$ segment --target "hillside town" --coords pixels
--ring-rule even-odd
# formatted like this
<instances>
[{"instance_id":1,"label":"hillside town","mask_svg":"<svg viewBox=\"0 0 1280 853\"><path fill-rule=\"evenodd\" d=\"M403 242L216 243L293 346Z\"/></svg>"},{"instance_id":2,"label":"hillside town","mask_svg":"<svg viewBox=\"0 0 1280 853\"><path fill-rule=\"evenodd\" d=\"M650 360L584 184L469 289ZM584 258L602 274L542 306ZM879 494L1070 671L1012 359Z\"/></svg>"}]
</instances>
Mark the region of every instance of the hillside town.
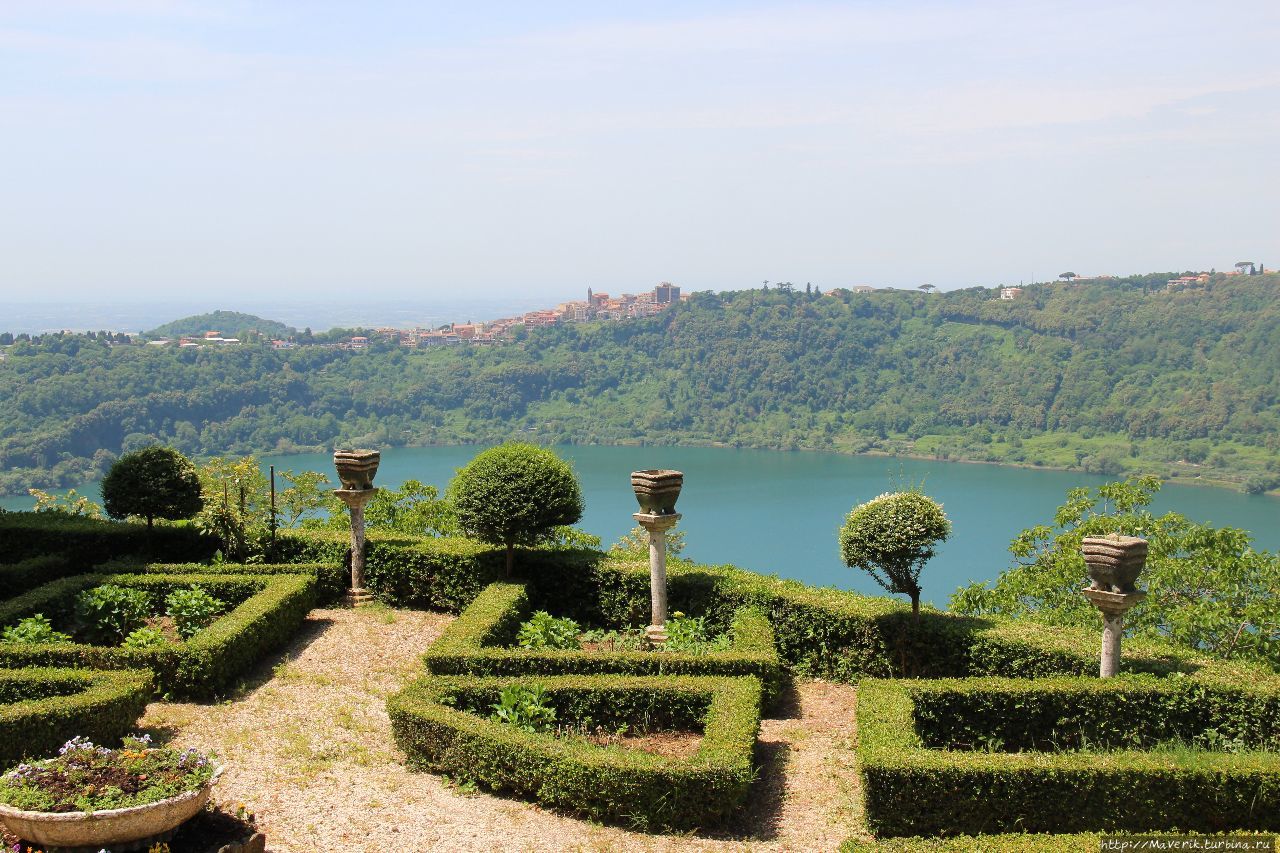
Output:
<instances>
[{"instance_id":1,"label":"hillside town","mask_svg":"<svg viewBox=\"0 0 1280 853\"><path fill-rule=\"evenodd\" d=\"M685 298L680 287L667 282L661 282L651 291L635 295L625 293L616 297L588 288L586 299L561 303L550 309L530 311L518 316L502 318L486 322L451 323L434 329L402 329L383 327L375 329L372 337L366 335L354 336L339 345L358 350L370 346L372 340L394 341L408 349L463 344L490 345L509 340L518 330L568 323L577 323L600 320L625 320L652 316L660 313ZM295 340L272 340L272 346L277 349L287 349L297 345Z\"/></svg>"}]
</instances>

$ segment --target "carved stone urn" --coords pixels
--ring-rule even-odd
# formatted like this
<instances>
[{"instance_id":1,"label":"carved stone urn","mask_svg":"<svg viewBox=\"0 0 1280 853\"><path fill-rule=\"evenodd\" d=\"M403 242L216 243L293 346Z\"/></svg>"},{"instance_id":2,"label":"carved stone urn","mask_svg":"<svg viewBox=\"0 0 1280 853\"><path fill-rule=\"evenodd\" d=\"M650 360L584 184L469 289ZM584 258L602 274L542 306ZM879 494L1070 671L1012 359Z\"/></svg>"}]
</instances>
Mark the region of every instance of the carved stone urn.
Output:
<instances>
[{"instance_id":1,"label":"carved stone urn","mask_svg":"<svg viewBox=\"0 0 1280 853\"><path fill-rule=\"evenodd\" d=\"M641 471L636 471L631 474L631 483L642 513L657 515L670 515L675 513L675 505L681 491L683 480L683 472L672 470L652 469Z\"/></svg>"},{"instance_id":2,"label":"carved stone urn","mask_svg":"<svg viewBox=\"0 0 1280 853\"><path fill-rule=\"evenodd\" d=\"M1083 538L1082 551L1092 583L1090 589L1125 594L1136 592L1135 582L1145 565L1148 549L1147 541L1142 538L1113 534L1108 536Z\"/></svg>"},{"instance_id":3,"label":"carved stone urn","mask_svg":"<svg viewBox=\"0 0 1280 853\"><path fill-rule=\"evenodd\" d=\"M334 463L343 489L356 491L373 489L373 480L380 462L380 452L373 450L352 450L350 451L334 451Z\"/></svg>"}]
</instances>

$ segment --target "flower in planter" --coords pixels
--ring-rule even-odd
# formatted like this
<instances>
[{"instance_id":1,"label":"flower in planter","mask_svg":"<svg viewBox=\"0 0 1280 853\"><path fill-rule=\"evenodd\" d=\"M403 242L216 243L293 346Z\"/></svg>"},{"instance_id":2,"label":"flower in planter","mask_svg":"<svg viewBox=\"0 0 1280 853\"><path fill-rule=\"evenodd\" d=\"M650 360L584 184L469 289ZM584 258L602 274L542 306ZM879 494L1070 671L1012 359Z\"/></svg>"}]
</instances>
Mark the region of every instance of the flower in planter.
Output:
<instances>
[{"instance_id":1,"label":"flower in planter","mask_svg":"<svg viewBox=\"0 0 1280 853\"><path fill-rule=\"evenodd\" d=\"M125 738L121 749L110 749L96 745L84 737L75 737L64 744L57 757L20 765L0 778L0 803L28 811L59 813L125 808L155 802L203 787L213 776L216 768L211 758L193 749L181 751L170 748L155 748L148 734Z\"/></svg>"}]
</instances>

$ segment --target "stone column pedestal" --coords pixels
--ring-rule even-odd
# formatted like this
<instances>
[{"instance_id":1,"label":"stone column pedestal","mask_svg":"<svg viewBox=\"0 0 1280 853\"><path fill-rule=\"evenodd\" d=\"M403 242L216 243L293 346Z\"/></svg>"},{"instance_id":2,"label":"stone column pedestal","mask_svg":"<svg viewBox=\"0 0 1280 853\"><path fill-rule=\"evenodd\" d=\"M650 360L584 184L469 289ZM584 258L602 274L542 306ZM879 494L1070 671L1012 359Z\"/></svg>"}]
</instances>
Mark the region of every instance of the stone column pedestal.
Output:
<instances>
[{"instance_id":1,"label":"stone column pedestal","mask_svg":"<svg viewBox=\"0 0 1280 853\"><path fill-rule=\"evenodd\" d=\"M646 629L646 637L654 644L664 643L667 639L665 624L667 617L666 546L666 532L677 524L681 517L678 513L659 514L655 513L635 513L632 518L649 533L649 549L651 580L651 623Z\"/></svg>"},{"instance_id":2,"label":"stone column pedestal","mask_svg":"<svg viewBox=\"0 0 1280 853\"><path fill-rule=\"evenodd\" d=\"M1121 656L1121 643L1123 632L1125 614L1136 605L1145 599L1147 594L1141 591L1123 593L1087 588L1082 591L1084 596L1100 610L1104 621L1100 665L1100 677L1111 677L1118 674Z\"/></svg>"},{"instance_id":3,"label":"stone column pedestal","mask_svg":"<svg viewBox=\"0 0 1280 853\"><path fill-rule=\"evenodd\" d=\"M351 586L344 596L344 605L355 607L365 605L373 600L374 596L365 589L364 560L365 532L364 508L377 492L376 487L365 489L338 489L333 492L349 508L351 519Z\"/></svg>"}]
</instances>

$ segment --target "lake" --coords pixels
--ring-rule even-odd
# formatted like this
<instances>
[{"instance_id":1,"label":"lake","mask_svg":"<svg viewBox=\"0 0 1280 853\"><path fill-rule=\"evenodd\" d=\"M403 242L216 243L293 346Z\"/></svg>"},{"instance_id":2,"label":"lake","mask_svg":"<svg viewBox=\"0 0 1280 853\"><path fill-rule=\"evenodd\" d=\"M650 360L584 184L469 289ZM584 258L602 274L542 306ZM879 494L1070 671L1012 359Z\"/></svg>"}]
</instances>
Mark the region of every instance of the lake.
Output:
<instances>
[{"instance_id":1,"label":"lake","mask_svg":"<svg viewBox=\"0 0 1280 853\"><path fill-rule=\"evenodd\" d=\"M630 530L637 506L628 481L631 470L669 467L685 472L685 484L677 507L683 516L678 528L686 533L685 557L707 563L732 563L751 570L873 594L882 592L867 575L842 565L835 535L851 507L901 484L923 482L925 493L942 502L953 523L952 535L921 575L925 600L942 607L954 589L973 580L990 581L1011 564L1007 544L1022 528L1049 521L1070 487L1102 485L1109 478L1079 473L935 461L801 452L707 448L561 446L556 451L572 462L583 486L586 510L579 526L601 537L606 547ZM1252 530L1258 549L1280 549L1280 500L1215 488L1168 485L1158 494L1154 511L1176 510L1197 521ZM411 478L442 488L480 448L455 446L384 450L376 483L393 488ZM262 459L280 469L325 471L336 482L330 455L304 454ZM4 498L0 505L11 509L30 508L29 498Z\"/></svg>"}]
</instances>

